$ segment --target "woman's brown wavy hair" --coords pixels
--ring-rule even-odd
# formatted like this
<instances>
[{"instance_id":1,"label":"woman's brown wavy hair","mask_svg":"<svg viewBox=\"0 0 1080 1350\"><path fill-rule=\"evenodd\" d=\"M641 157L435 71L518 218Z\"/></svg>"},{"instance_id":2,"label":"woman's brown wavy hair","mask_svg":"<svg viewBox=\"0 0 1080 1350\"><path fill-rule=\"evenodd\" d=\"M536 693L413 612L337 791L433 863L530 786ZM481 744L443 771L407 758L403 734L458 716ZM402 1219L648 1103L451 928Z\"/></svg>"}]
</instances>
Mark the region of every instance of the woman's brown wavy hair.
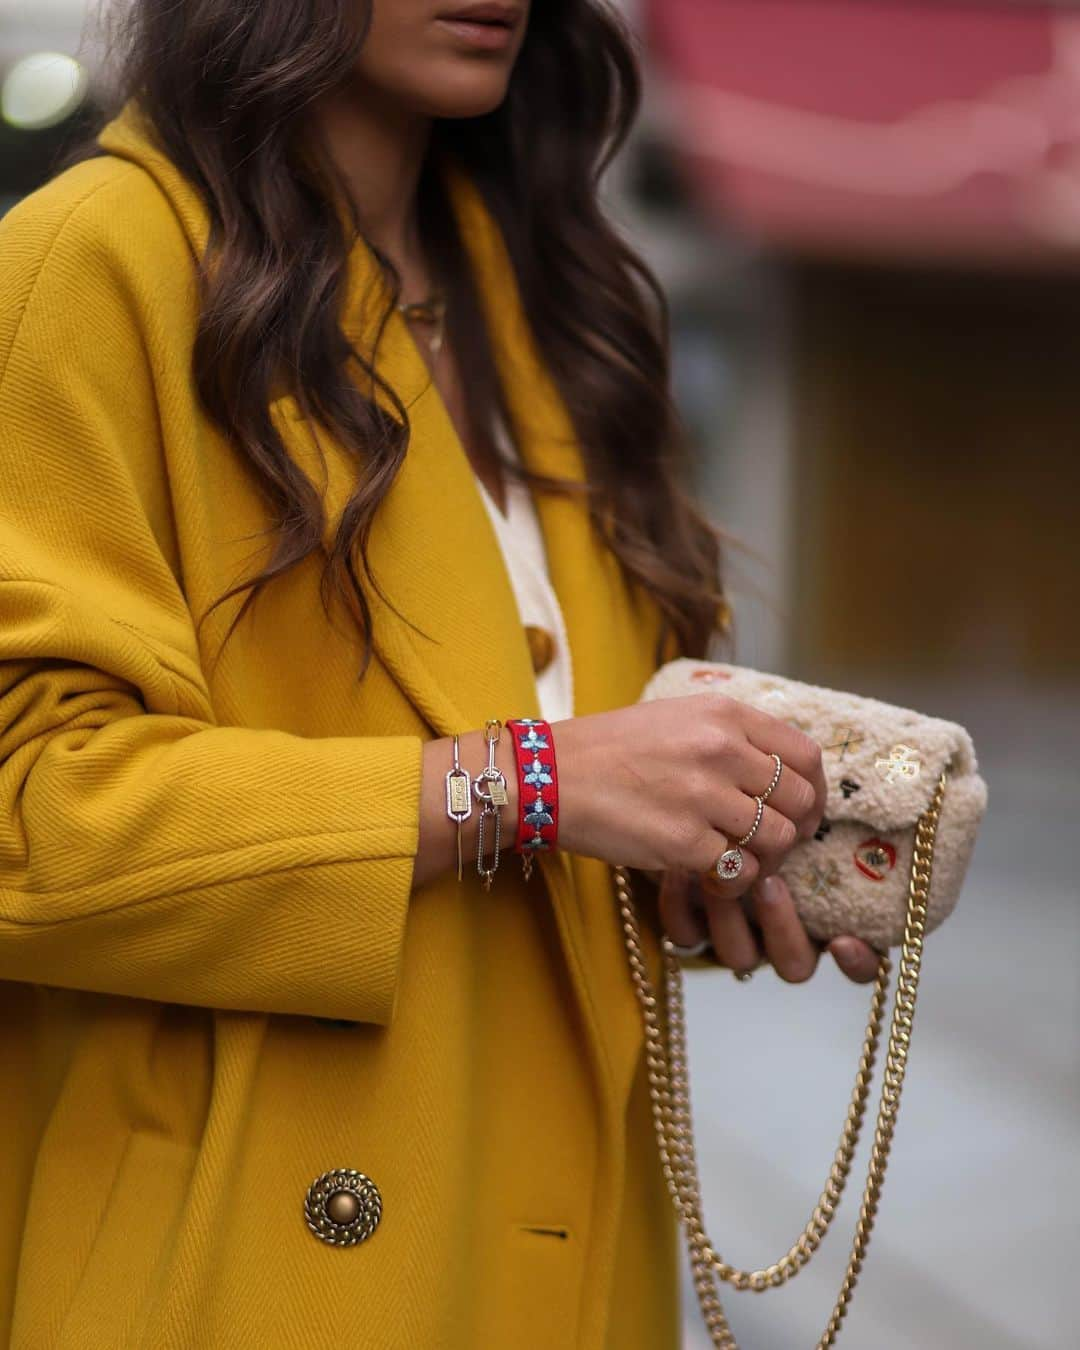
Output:
<instances>
[{"instance_id":1,"label":"woman's brown wavy hair","mask_svg":"<svg viewBox=\"0 0 1080 1350\"><path fill-rule=\"evenodd\" d=\"M201 313L193 355L194 377L205 408L248 459L269 501L275 541L266 566L214 602L245 593L229 633L260 587L317 551L324 532L323 504L316 487L290 458L267 413L270 400L284 391L356 456L359 483L343 512L323 574L323 604L337 591L355 619L363 642L362 675L371 655L371 617L363 583L379 588L367 562L371 523L407 453L410 419L401 401L375 372L375 352L358 352L346 341L337 321L351 241L343 228L341 202L357 234L363 233L346 188L305 116L313 100L348 81L370 21L371 0L130 0L106 21L113 71L105 118L134 96L148 115L167 154L204 195L212 223L207 255L200 263ZM726 610L720 579L720 536L696 510L677 478L684 466L679 422L670 398L669 309L654 275L607 221L598 202L598 179L629 133L639 105L640 77L629 34L605 0L544 0L534 5L506 100L488 116L436 122L420 186L420 224L425 250L449 292L447 336L465 370L470 430L484 452L492 455L491 414L503 404L479 305L436 167L443 152L454 155L472 177L503 231L533 332L573 421L585 460L592 518L629 575L657 600L665 619L660 654L703 655ZM390 259L372 246L396 302L401 281ZM65 165L101 152L85 138L65 156ZM568 491L570 486L526 475L541 489ZM364 379L340 377L354 360ZM382 410L373 396L377 385L393 411Z\"/></svg>"}]
</instances>

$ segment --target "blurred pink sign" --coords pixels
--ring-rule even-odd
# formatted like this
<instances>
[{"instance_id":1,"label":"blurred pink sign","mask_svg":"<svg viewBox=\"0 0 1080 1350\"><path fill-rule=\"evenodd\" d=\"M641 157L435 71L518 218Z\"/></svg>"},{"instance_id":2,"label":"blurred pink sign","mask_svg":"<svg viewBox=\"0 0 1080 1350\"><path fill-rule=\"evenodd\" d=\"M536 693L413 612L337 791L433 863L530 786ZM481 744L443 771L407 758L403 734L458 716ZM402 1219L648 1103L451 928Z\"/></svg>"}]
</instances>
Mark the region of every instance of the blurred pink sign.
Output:
<instances>
[{"instance_id":1,"label":"blurred pink sign","mask_svg":"<svg viewBox=\"0 0 1080 1350\"><path fill-rule=\"evenodd\" d=\"M696 184L726 219L776 241L820 251L1000 259L1080 253L1080 12L1050 5L903 0L651 0L648 26L652 49L669 77L674 111Z\"/></svg>"}]
</instances>

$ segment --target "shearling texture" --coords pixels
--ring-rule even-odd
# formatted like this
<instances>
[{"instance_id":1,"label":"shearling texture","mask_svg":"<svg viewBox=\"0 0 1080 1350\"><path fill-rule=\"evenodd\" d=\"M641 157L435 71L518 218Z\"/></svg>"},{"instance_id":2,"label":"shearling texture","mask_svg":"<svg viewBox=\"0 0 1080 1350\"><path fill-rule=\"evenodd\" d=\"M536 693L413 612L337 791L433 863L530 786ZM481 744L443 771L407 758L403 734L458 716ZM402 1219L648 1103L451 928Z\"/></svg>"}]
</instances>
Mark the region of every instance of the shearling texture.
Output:
<instances>
[{"instance_id":1,"label":"shearling texture","mask_svg":"<svg viewBox=\"0 0 1080 1350\"><path fill-rule=\"evenodd\" d=\"M987 785L978 772L972 737L962 725L869 697L815 685L742 666L685 659L669 662L654 675L643 692L642 700L711 692L747 703L799 728L822 746L828 791L822 836L798 843L780 867L809 934L823 940L851 932L881 950L902 944L916 823L931 801L942 769L947 769L946 791L934 848L926 932L939 926L956 905L987 802Z\"/></svg>"}]
</instances>

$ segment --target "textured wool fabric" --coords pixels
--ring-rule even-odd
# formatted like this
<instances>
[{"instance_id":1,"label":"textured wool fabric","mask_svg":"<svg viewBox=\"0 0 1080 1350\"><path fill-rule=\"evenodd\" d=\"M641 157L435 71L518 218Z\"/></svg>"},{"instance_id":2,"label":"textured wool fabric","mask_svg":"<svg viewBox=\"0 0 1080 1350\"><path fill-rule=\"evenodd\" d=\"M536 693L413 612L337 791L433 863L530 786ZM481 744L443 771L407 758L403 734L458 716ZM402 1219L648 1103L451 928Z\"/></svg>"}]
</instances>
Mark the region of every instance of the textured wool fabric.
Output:
<instances>
[{"instance_id":1,"label":"textured wool fabric","mask_svg":"<svg viewBox=\"0 0 1080 1350\"><path fill-rule=\"evenodd\" d=\"M819 686L747 667L682 659L666 663L649 681L642 700L709 692L739 700L798 727L822 746L828 794L822 837L801 841L789 853L778 871L789 886L808 933L825 941L845 933L857 935L882 950L903 942L916 819L929 807L942 769L949 766L945 795L937 830L927 910L926 932L939 926L956 905L987 802L987 785L979 774L972 740L964 726L865 696Z\"/></svg>"},{"instance_id":2,"label":"textured wool fabric","mask_svg":"<svg viewBox=\"0 0 1080 1350\"><path fill-rule=\"evenodd\" d=\"M502 558L465 453L402 318L392 314L378 353L379 369L408 405L412 432L406 461L376 519L369 555L389 604L372 592L376 658L361 682L357 634L340 606L327 619L320 600L321 554L271 584L220 651L239 598L200 623L213 600L260 564L271 518L248 468L200 408L190 368L197 317L195 264L209 233L203 204L129 104L100 137L106 154L65 170L0 220L0 1082L0 1341L14 1350L195 1350L342 1345L371 1350L674 1350L679 1336L675 1227L659 1170L642 1070L641 1035L607 868L594 860L545 855L529 887L508 854L490 894L452 873L412 888L423 741L481 726L488 716L538 716L535 679ZM544 494L537 503L575 664L578 712L633 703L651 672L659 616L597 540L580 499ZM530 334L502 240L473 183L455 170L452 201L475 268L522 455L533 469L581 479L581 452ZM374 1236L350 1249L326 1246L305 1227L307 1187L332 1168L358 1168L380 1187L384 1212ZM304 422L291 395L269 409L290 453L325 494L328 540L360 470L341 445ZM367 351L387 293L371 254L361 240L350 255L342 329ZM647 950L658 974L654 915Z\"/></svg>"}]
</instances>

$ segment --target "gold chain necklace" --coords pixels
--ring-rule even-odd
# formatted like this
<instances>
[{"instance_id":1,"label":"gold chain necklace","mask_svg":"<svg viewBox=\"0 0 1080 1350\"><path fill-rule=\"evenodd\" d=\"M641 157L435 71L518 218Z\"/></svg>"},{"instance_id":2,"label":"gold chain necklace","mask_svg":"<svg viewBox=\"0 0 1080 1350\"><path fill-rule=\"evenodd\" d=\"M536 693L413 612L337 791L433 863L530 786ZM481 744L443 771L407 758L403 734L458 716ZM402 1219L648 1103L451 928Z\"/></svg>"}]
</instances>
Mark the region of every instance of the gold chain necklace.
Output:
<instances>
[{"instance_id":1,"label":"gold chain necklace","mask_svg":"<svg viewBox=\"0 0 1080 1350\"><path fill-rule=\"evenodd\" d=\"M396 309L408 320L432 325L434 329L432 336L428 340L428 345L432 355L437 355L442 346L445 330L446 300L444 292L440 289L435 289L422 301L397 303Z\"/></svg>"}]
</instances>

